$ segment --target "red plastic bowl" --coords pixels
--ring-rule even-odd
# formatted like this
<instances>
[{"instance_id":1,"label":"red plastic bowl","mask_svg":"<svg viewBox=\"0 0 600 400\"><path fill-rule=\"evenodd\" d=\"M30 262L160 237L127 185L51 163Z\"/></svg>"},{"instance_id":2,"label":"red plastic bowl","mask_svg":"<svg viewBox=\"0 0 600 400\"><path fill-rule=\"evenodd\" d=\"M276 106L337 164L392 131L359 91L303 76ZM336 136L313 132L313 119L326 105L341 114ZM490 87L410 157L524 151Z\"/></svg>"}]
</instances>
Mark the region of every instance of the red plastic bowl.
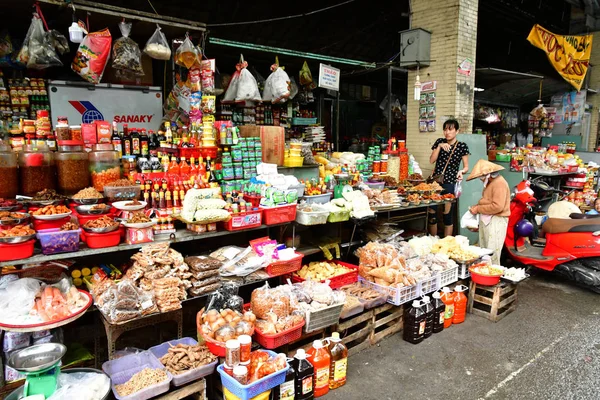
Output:
<instances>
[{"instance_id":1,"label":"red plastic bowl","mask_svg":"<svg viewBox=\"0 0 600 400\"><path fill-rule=\"evenodd\" d=\"M33 228L37 231L48 229L54 229L62 227L66 223L71 221L71 217L70 215L63 218L56 220L47 220L49 221L43 220L33 219Z\"/></svg>"},{"instance_id":2,"label":"red plastic bowl","mask_svg":"<svg viewBox=\"0 0 600 400\"><path fill-rule=\"evenodd\" d=\"M484 275L476 273L471 267L468 272L470 272L472 281L479 285L486 286L493 286L499 283L502 275Z\"/></svg>"},{"instance_id":3,"label":"red plastic bowl","mask_svg":"<svg viewBox=\"0 0 600 400\"><path fill-rule=\"evenodd\" d=\"M122 227L112 232L106 233L89 233L82 230L81 233L82 241L84 241L89 248L103 248L117 246L121 241L122 235L124 231Z\"/></svg>"},{"instance_id":4,"label":"red plastic bowl","mask_svg":"<svg viewBox=\"0 0 600 400\"><path fill-rule=\"evenodd\" d=\"M28 258L32 256L34 252L34 245L36 241L34 238L25 242L13 244L9 243L0 243L0 261L10 261Z\"/></svg>"}]
</instances>

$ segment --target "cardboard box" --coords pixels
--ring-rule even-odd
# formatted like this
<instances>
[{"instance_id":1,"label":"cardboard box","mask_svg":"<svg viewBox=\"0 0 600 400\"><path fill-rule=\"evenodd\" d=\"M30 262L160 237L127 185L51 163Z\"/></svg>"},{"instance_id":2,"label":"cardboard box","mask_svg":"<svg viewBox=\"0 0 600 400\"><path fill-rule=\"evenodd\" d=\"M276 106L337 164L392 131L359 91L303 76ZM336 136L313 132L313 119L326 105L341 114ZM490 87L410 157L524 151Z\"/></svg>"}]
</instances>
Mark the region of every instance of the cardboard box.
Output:
<instances>
[{"instance_id":1,"label":"cardboard box","mask_svg":"<svg viewBox=\"0 0 600 400\"><path fill-rule=\"evenodd\" d=\"M262 146L262 160L263 162L275 164L283 167L285 147L285 130L283 127L269 126L260 126L260 135Z\"/></svg>"},{"instance_id":2,"label":"cardboard box","mask_svg":"<svg viewBox=\"0 0 600 400\"><path fill-rule=\"evenodd\" d=\"M260 128L262 127L255 125L241 125L243 126L239 126L240 136L244 138L251 137L260 137Z\"/></svg>"}]
</instances>

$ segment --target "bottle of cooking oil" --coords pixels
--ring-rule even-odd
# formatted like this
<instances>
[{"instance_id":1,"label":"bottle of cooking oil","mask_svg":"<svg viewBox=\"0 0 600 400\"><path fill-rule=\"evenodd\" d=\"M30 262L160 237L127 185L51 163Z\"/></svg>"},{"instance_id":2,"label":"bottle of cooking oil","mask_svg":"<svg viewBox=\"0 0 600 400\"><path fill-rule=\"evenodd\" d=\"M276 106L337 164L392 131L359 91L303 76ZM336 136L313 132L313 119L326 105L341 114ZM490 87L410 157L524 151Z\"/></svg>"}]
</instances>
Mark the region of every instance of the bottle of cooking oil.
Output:
<instances>
[{"instance_id":1,"label":"bottle of cooking oil","mask_svg":"<svg viewBox=\"0 0 600 400\"><path fill-rule=\"evenodd\" d=\"M338 332L333 332L330 340L330 344L328 349L330 353L331 363L330 363L329 386L330 389L335 389L341 387L346 383L348 350L341 340Z\"/></svg>"}]
</instances>

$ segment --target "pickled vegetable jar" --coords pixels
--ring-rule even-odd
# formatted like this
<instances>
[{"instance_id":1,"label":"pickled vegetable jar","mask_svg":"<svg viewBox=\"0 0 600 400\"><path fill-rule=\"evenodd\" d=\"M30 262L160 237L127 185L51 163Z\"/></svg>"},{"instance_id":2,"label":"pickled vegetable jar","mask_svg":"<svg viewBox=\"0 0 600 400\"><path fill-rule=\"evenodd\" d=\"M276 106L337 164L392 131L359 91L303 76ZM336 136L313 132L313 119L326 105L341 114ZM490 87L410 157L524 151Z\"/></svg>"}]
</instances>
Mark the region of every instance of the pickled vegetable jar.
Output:
<instances>
[{"instance_id":1,"label":"pickled vegetable jar","mask_svg":"<svg viewBox=\"0 0 600 400\"><path fill-rule=\"evenodd\" d=\"M21 195L32 196L44 189L56 189L56 169L53 154L46 145L30 145L25 146L23 151L19 156L19 170Z\"/></svg>"},{"instance_id":2,"label":"pickled vegetable jar","mask_svg":"<svg viewBox=\"0 0 600 400\"><path fill-rule=\"evenodd\" d=\"M68 140L68 141L58 141L58 153L55 154L58 180L58 191L66 195L71 195L89 186L90 178L90 174L88 154L84 149L84 145L82 141Z\"/></svg>"},{"instance_id":3,"label":"pickled vegetable jar","mask_svg":"<svg viewBox=\"0 0 600 400\"><path fill-rule=\"evenodd\" d=\"M19 188L18 167L18 160L17 153L13 152L10 146L2 144L0 147L0 175L2 178L2 185L0 185L0 198L9 199L15 198L18 193Z\"/></svg>"},{"instance_id":4,"label":"pickled vegetable jar","mask_svg":"<svg viewBox=\"0 0 600 400\"><path fill-rule=\"evenodd\" d=\"M95 189L99 191L104 191L104 186L121 178L121 173L119 153L112 144L95 144L91 153L89 153L89 167L91 174L92 184Z\"/></svg>"}]
</instances>

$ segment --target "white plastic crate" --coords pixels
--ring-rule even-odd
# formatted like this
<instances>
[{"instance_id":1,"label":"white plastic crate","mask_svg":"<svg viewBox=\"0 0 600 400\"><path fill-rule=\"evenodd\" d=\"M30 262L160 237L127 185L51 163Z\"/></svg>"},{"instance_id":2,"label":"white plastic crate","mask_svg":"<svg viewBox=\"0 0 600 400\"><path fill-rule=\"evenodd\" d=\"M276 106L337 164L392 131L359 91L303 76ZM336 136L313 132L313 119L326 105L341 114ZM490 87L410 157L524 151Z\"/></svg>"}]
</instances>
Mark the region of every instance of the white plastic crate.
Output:
<instances>
[{"instance_id":1,"label":"white plastic crate","mask_svg":"<svg viewBox=\"0 0 600 400\"><path fill-rule=\"evenodd\" d=\"M438 276L436 275L432 277L421 281L417 283L418 290L417 291L418 295L423 295L428 294L437 290L438 290Z\"/></svg>"},{"instance_id":2,"label":"white plastic crate","mask_svg":"<svg viewBox=\"0 0 600 400\"><path fill-rule=\"evenodd\" d=\"M438 289L439 289L450 284L455 282L458 281L459 276L459 272L460 266L455 267L442 272L438 274Z\"/></svg>"},{"instance_id":3,"label":"white plastic crate","mask_svg":"<svg viewBox=\"0 0 600 400\"><path fill-rule=\"evenodd\" d=\"M411 286L399 288L389 287L382 286L372 282L370 282L359 276L359 281L363 283L373 289L387 296L387 302L394 305L398 306L408 302L417 298L420 296L419 288L420 288L419 284Z\"/></svg>"}]
</instances>

